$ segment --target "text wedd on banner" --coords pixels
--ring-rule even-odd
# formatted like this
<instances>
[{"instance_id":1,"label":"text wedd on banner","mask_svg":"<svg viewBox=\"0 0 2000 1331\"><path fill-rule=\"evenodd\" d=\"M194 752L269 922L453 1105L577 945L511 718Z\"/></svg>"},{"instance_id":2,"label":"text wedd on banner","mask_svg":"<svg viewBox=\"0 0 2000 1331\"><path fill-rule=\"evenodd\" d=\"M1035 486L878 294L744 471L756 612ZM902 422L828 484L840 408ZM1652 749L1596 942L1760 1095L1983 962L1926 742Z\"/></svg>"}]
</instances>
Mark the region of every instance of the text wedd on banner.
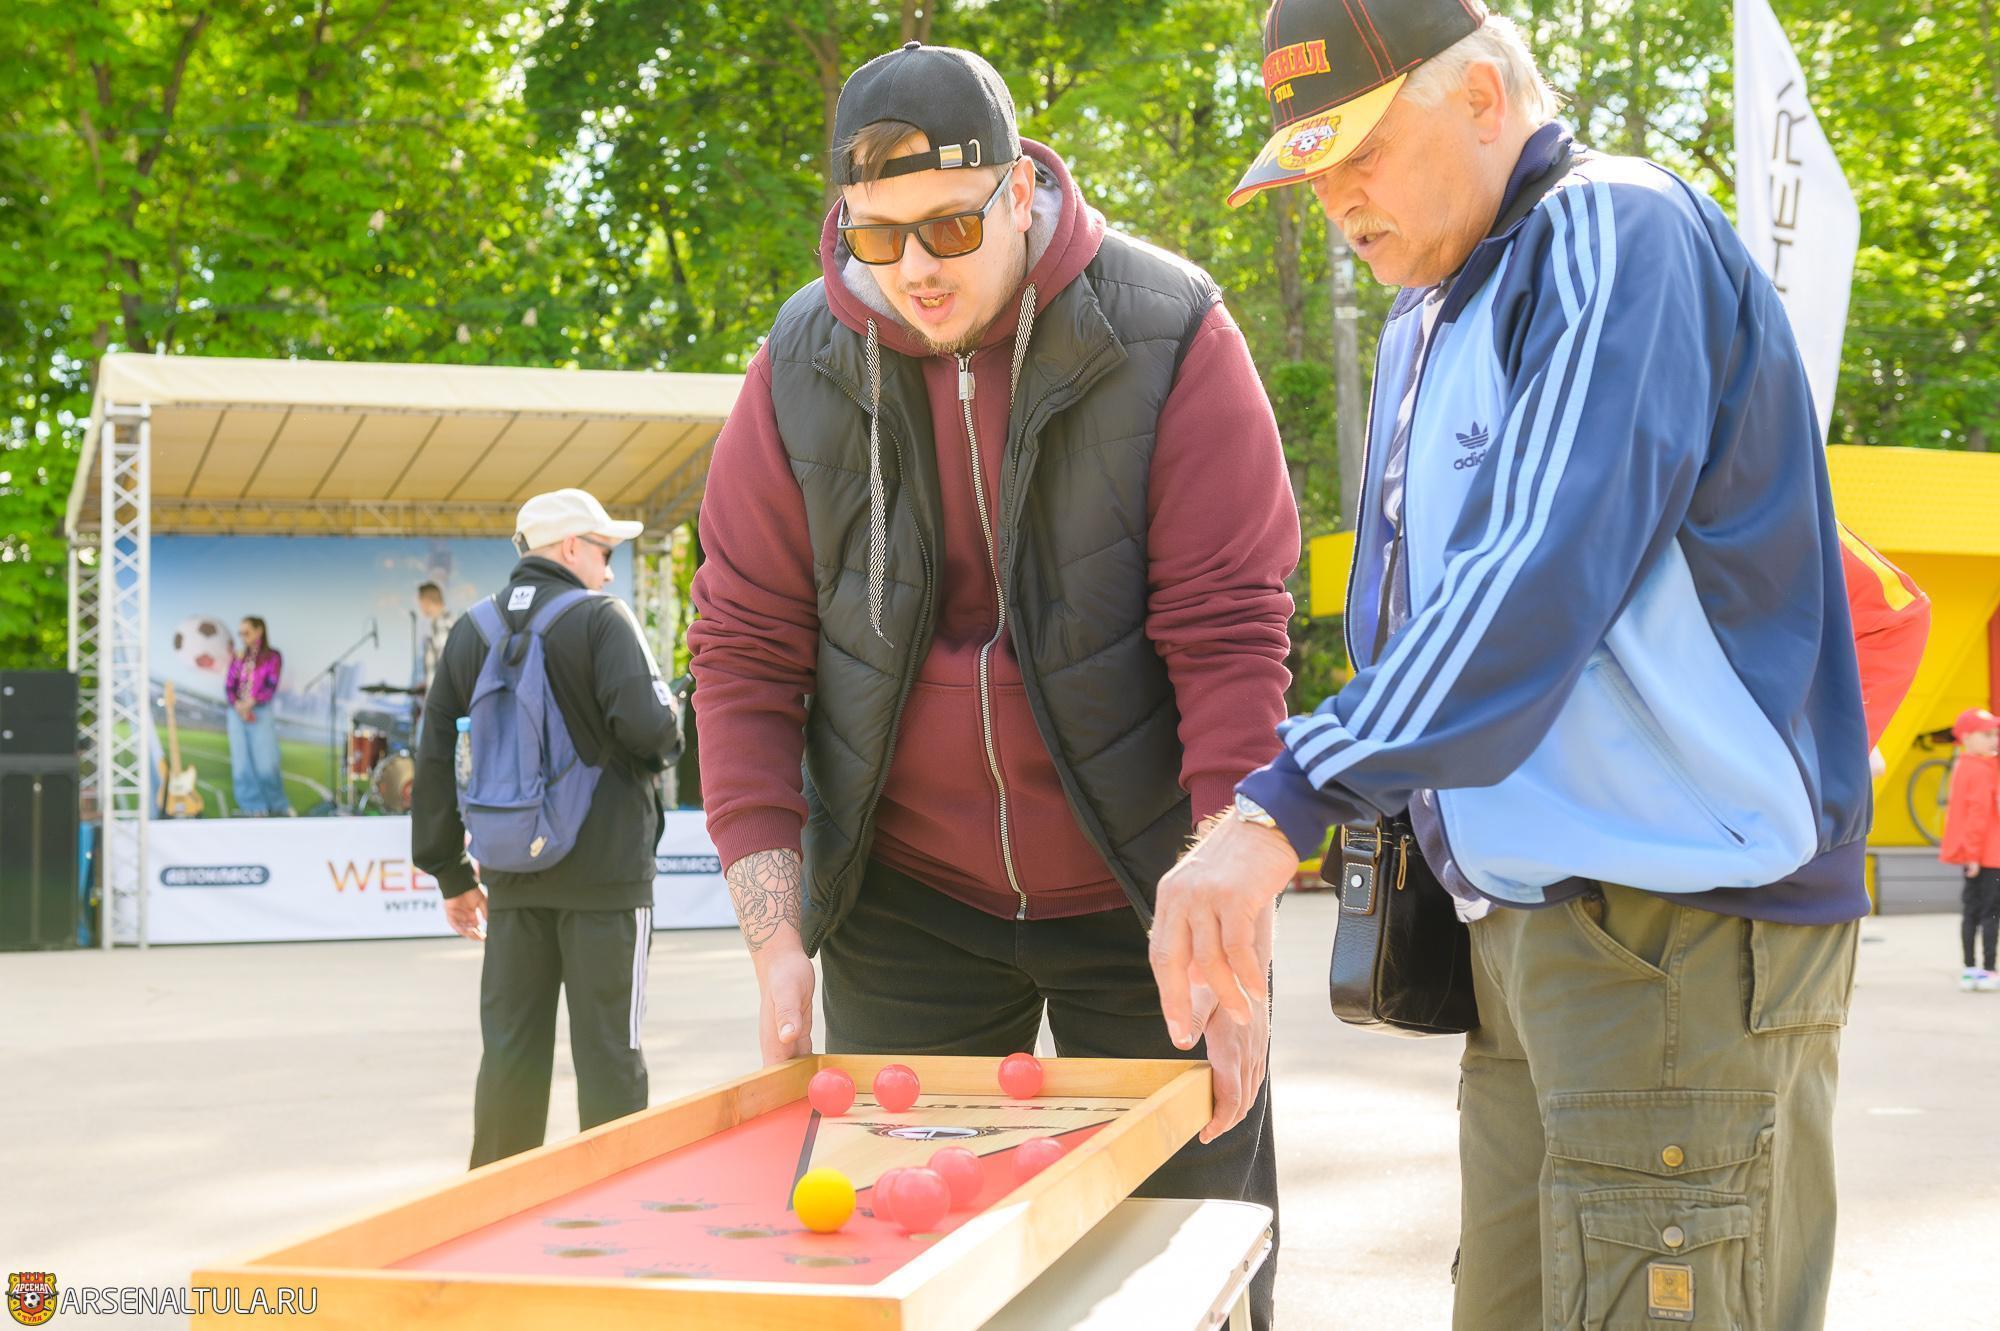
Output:
<instances>
[{"instance_id":1,"label":"text wedd on banner","mask_svg":"<svg viewBox=\"0 0 2000 1331\"><path fill-rule=\"evenodd\" d=\"M1776 285L1789 316L1811 386L1822 442L1829 431L1859 234L1859 212L1833 150L1810 105L1803 70L1768 0L1735 0L1735 102L1737 229L1752 255Z\"/></svg>"},{"instance_id":2,"label":"text wedd on banner","mask_svg":"<svg viewBox=\"0 0 2000 1331\"><path fill-rule=\"evenodd\" d=\"M435 880L410 863L410 820L399 816L326 819L243 819L153 820L146 825L149 887L149 941L157 944L449 937ZM656 854L655 928L734 927L735 917L718 857L706 831L703 812L669 811Z\"/></svg>"}]
</instances>

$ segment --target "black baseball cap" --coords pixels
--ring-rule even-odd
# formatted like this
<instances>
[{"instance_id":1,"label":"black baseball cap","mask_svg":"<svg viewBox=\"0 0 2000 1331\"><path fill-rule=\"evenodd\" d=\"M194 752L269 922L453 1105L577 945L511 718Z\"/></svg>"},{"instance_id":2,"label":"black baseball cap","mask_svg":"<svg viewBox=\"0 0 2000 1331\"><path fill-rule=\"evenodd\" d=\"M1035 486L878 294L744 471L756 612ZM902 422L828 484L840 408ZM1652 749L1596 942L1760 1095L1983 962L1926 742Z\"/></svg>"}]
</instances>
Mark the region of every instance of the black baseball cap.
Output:
<instances>
[{"instance_id":1,"label":"black baseball cap","mask_svg":"<svg viewBox=\"0 0 2000 1331\"><path fill-rule=\"evenodd\" d=\"M871 60L848 77L838 98L834 123L832 175L838 186L861 182L845 146L854 134L879 121L902 121L922 129L930 145L928 151L892 158L883 164L879 176L890 177L926 170L1008 164L1021 156L1012 97L1000 75L987 61L970 51L913 42Z\"/></svg>"},{"instance_id":2,"label":"black baseball cap","mask_svg":"<svg viewBox=\"0 0 2000 1331\"><path fill-rule=\"evenodd\" d=\"M1488 15L1482 0L1276 0L1265 18L1263 80L1276 130L1226 201L1235 208L1265 189L1296 183L1337 165L1360 145L1384 115L1411 70L1480 28Z\"/></svg>"}]
</instances>

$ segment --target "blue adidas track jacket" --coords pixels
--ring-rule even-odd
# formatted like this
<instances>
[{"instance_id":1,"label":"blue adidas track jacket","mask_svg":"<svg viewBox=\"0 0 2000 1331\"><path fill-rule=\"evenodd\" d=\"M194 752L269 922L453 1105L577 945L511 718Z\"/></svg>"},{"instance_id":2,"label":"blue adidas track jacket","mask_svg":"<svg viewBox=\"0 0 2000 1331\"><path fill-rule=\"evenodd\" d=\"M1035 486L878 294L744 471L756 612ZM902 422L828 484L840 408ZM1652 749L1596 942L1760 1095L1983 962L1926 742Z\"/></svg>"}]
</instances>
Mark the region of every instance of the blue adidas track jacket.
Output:
<instances>
[{"instance_id":1,"label":"blue adidas track jacket","mask_svg":"<svg viewBox=\"0 0 2000 1331\"><path fill-rule=\"evenodd\" d=\"M1273 813L1302 855L1315 854L1326 827L1408 810L1431 865L1458 895L1529 907L1563 900L1597 879L1664 893L1718 912L1800 922L1842 921L1867 913L1861 858L1872 798L1859 681L1825 461L1802 364L1779 298L1713 202L1655 164L1579 151L1554 124L1530 140L1494 231L1442 291L1405 291L1391 312L1379 350L1346 632L1357 676L1314 712L1281 724L1282 754L1239 788ZM1389 532L1380 497L1384 462L1421 330L1423 300L1442 296L1412 415L1403 511L1410 619L1374 651Z\"/></svg>"}]
</instances>

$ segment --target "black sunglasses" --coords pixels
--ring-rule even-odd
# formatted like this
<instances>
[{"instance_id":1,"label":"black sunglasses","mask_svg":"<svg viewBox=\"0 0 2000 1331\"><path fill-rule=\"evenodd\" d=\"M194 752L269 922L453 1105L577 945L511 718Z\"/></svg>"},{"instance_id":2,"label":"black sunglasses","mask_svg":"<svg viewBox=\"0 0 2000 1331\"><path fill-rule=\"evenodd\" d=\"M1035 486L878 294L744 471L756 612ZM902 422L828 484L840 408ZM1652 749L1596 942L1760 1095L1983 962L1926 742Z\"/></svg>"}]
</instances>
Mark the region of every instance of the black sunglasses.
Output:
<instances>
[{"instance_id":1,"label":"black sunglasses","mask_svg":"<svg viewBox=\"0 0 2000 1331\"><path fill-rule=\"evenodd\" d=\"M927 253L940 260L961 257L977 250L983 242L983 222L1013 177L1011 172L1003 176L985 203L979 209L926 219L918 222L854 225L845 221L847 213L843 202L839 234L853 256L865 265L884 266L901 261L908 237L914 234Z\"/></svg>"}]
</instances>

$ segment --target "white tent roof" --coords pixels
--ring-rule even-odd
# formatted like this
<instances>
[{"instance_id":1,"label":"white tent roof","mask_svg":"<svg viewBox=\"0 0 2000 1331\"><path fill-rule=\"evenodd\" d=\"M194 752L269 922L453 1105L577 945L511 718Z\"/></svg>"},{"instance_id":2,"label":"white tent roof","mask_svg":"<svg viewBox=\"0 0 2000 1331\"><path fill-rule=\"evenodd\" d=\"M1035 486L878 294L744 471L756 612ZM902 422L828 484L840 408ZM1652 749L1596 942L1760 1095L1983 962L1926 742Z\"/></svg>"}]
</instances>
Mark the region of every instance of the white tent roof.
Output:
<instances>
[{"instance_id":1,"label":"white tent roof","mask_svg":"<svg viewBox=\"0 0 2000 1331\"><path fill-rule=\"evenodd\" d=\"M638 518L665 532L694 514L713 442L741 387L742 375L563 370L504 367L111 355L100 364L91 420L68 512L70 532L98 526L99 436L108 421L146 414L153 532L375 534L507 534L519 504L534 493L573 485L592 491L614 514Z\"/></svg>"}]
</instances>

